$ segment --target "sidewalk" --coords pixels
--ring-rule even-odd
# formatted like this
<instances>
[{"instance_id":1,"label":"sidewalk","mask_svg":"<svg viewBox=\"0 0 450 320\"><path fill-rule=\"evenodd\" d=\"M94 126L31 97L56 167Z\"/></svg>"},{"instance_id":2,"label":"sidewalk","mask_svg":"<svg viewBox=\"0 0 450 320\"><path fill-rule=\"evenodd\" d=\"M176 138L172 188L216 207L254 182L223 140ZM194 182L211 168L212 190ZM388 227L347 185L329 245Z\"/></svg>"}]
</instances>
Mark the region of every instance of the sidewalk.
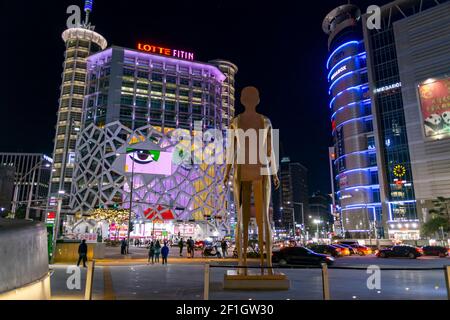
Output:
<instances>
[{"instance_id":1,"label":"sidewalk","mask_svg":"<svg viewBox=\"0 0 450 320\"><path fill-rule=\"evenodd\" d=\"M148 249L144 247L137 247L131 246L129 250L131 254L124 255L120 254L120 247L106 247L104 259L95 259L96 265L103 266L116 266L139 265L144 265L148 264ZM185 247L183 251L183 257L179 256L179 247L170 247L168 260L168 264L199 264L212 263L237 264L238 260L234 258L221 258L209 257L205 258L201 257L200 251L195 251L195 258L187 258L187 252ZM161 256L159 264L162 262ZM67 264L65 263L56 263L59 264Z\"/></svg>"}]
</instances>

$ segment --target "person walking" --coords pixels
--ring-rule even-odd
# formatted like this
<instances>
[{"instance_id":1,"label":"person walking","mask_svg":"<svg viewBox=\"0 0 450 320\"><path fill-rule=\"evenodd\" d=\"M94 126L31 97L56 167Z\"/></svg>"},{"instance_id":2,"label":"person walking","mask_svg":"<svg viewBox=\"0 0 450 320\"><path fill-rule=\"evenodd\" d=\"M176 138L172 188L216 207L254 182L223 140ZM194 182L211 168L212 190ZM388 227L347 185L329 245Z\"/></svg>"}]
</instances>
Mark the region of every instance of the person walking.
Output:
<instances>
[{"instance_id":1,"label":"person walking","mask_svg":"<svg viewBox=\"0 0 450 320\"><path fill-rule=\"evenodd\" d=\"M157 240L155 244L155 262L158 263L159 263L159 257L161 253L161 246L159 240Z\"/></svg>"},{"instance_id":2,"label":"person walking","mask_svg":"<svg viewBox=\"0 0 450 320\"><path fill-rule=\"evenodd\" d=\"M180 251L179 249L179 254L181 258L183 255L183 249L184 245L183 240L181 237L178 244Z\"/></svg>"},{"instance_id":3,"label":"person walking","mask_svg":"<svg viewBox=\"0 0 450 320\"><path fill-rule=\"evenodd\" d=\"M83 239L79 246L78 250L79 258L77 264L78 267L81 261L83 261L83 267L87 268L86 267L87 255L88 248L87 247L86 240Z\"/></svg>"},{"instance_id":4,"label":"person walking","mask_svg":"<svg viewBox=\"0 0 450 320\"><path fill-rule=\"evenodd\" d=\"M224 259L227 255L227 250L228 246L226 241L225 238L221 241L221 243L222 255Z\"/></svg>"},{"instance_id":5,"label":"person walking","mask_svg":"<svg viewBox=\"0 0 450 320\"><path fill-rule=\"evenodd\" d=\"M164 242L164 245L161 250L162 259L162 263L163 265L166 264L167 266L167 260L169 252L169 247L168 247L166 242Z\"/></svg>"},{"instance_id":6,"label":"person walking","mask_svg":"<svg viewBox=\"0 0 450 320\"><path fill-rule=\"evenodd\" d=\"M149 264L151 259L151 263L154 264L155 249L153 241L150 244L149 248L148 257L148 262Z\"/></svg>"},{"instance_id":7,"label":"person walking","mask_svg":"<svg viewBox=\"0 0 450 320\"><path fill-rule=\"evenodd\" d=\"M122 239L121 242L121 254L123 255L127 254L126 253L127 244L125 239Z\"/></svg>"}]
</instances>

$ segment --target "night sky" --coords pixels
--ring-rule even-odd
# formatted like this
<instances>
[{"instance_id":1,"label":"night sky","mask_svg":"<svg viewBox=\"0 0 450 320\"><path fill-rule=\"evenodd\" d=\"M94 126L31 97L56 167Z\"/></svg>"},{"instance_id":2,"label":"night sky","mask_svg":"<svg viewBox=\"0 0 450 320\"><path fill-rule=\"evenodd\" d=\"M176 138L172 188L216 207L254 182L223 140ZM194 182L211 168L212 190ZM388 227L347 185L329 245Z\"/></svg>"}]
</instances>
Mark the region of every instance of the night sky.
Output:
<instances>
[{"instance_id":1,"label":"night sky","mask_svg":"<svg viewBox=\"0 0 450 320\"><path fill-rule=\"evenodd\" d=\"M327 149L331 142L325 62L327 55L327 37L321 30L322 20L331 9L348 2L333 0L300 1L208 0L157 1L141 0L114 1L106 0L95 0L91 19L97 31L107 39L109 44L134 48L139 40L162 46L194 52L197 60L204 61L220 58L232 61L240 68L236 78L238 102L240 89L248 85L256 86L260 90L261 102L258 111L270 117L274 128L280 129L281 141L281 154L301 163L309 169L310 192L318 190L330 193ZM2 1L1 14L3 43L0 106L0 152L42 152L52 154L64 50L61 34L65 29L67 17L66 8L72 4L83 6L83 0L33 1ZM351 1L364 11L371 4L381 5L390 1L382 0ZM242 110L238 103L237 112Z\"/></svg>"}]
</instances>

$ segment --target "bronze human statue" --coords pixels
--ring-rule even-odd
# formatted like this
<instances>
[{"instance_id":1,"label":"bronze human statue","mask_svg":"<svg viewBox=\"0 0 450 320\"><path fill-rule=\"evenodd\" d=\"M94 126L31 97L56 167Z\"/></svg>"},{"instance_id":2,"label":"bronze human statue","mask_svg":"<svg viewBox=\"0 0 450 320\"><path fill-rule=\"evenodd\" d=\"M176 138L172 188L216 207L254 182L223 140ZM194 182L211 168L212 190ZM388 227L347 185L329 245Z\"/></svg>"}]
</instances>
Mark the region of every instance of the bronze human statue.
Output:
<instances>
[{"instance_id":1,"label":"bronze human statue","mask_svg":"<svg viewBox=\"0 0 450 320\"><path fill-rule=\"evenodd\" d=\"M226 186L230 178L230 174L233 173L233 189L235 204L237 211L236 244L239 262L239 266L247 266L248 233L250 218L252 189L258 232L258 241L261 267L268 266L269 274L273 274L271 268L272 244L272 234L269 216L269 210L271 191L271 176L277 189L280 183L277 174L277 167L273 147L273 132L270 120L263 115L256 112L256 108L260 101L258 90L254 87L245 87L241 93L241 102L246 110L233 119L229 131L227 151L227 163L224 180ZM247 268L241 268L238 273L247 274ZM255 161L255 151L257 156ZM264 268L261 273L264 274Z\"/></svg>"}]
</instances>

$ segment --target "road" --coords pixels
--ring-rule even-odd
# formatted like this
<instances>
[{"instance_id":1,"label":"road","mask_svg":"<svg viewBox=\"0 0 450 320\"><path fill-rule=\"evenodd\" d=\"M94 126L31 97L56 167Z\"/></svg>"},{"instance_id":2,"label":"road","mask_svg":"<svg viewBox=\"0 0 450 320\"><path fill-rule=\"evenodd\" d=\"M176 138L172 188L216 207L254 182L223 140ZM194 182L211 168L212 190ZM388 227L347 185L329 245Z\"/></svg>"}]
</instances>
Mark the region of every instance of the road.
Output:
<instances>
[{"instance_id":1,"label":"road","mask_svg":"<svg viewBox=\"0 0 450 320\"><path fill-rule=\"evenodd\" d=\"M98 264L95 269L93 292L93 299L127 299L200 300L203 296L204 259L173 259L169 265L148 265L141 259L130 259L118 262L108 261ZM329 268L331 298L344 300L373 299L447 299L444 271L440 270L413 271L381 270L381 289L369 290L366 283L369 276L365 270L335 269ZM291 281L291 288L287 291L224 291L222 288L224 271L228 268L211 268L210 299L231 299L280 300L289 299L293 300L304 299L313 300L322 298L322 281L320 269L282 269ZM380 259L372 256L364 257L351 257L338 258L334 267L365 267L375 264L381 268L439 268L450 264L450 258L422 257L416 260L402 259ZM81 290L67 290L66 281L70 274L66 273L68 265L53 265L52 293L53 299L81 299L84 293L85 269L81 272ZM211 261L213 265L236 264L233 259Z\"/></svg>"}]
</instances>

